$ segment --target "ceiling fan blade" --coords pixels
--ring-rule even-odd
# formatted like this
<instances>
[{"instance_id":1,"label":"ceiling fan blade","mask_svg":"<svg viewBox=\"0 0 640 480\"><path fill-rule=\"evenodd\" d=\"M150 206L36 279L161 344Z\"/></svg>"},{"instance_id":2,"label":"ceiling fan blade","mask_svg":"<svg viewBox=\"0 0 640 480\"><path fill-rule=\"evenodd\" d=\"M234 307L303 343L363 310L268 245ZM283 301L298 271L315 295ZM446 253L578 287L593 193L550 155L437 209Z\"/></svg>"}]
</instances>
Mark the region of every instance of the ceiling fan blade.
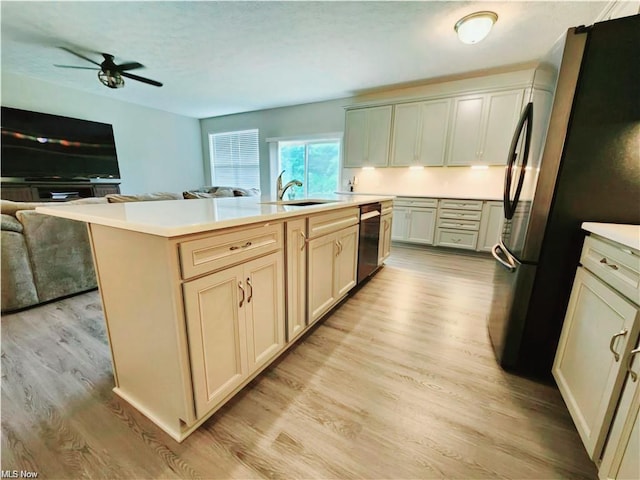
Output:
<instances>
[{"instance_id":1,"label":"ceiling fan blade","mask_svg":"<svg viewBox=\"0 0 640 480\"><path fill-rule=\"evenodd\" d=\"M155 86L160 87L164 86L163 85L163 84L154 80L149 79L136 75L131 74L126 72L120 72L121 75L125 77L145 83Z\"/></svg>"},{"instance_id":2,"label":"ceiling fan blade","mask_svg":"<svg viewBox=\"0 0 640 480\"><path fill-rule=\"evenodd\" d=\"M118 65L116 65L117 69L117 70L121 72L135 69L144 68L144 65L141 64L137 62L129 62L131 63L126 63Z\"/></svg>"},{"instance_id":3,"label":"ceiling fan blade","mask_svg":"<svg viewBox=\"0 0 640 480\"><path fill-rule=\"evenodd\" d=\"M101 66L101 64L93 60L65 47L58 47L76 56L85 60L98 66Z\"/></svg>"},{"instance_id":4,"label":"ceiling fan blade","mask_svg":"<svg viewBox=\"0 0 640 480\"><path fill-rule=\"evenodd\" d=\"M96 71L101 70L98 68L90 67L74 66L66 65L62 65L54 64L55 67L63 68L78 69L83 69Z\"/></svg>"}]
</instances>

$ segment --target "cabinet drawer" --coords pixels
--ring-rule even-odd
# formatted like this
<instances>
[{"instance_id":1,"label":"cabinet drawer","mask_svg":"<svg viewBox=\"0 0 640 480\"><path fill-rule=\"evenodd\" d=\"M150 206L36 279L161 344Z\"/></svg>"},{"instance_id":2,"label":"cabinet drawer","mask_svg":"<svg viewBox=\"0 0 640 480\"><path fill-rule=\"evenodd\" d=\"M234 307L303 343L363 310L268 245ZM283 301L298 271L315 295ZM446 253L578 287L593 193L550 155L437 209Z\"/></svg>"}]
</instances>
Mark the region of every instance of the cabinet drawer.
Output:
<instances>
[{"instance_id":1,"label":"cabinet drawer","mask_svg":"<svg viewBox=\"0 0 640 480\"><path fill-rule=\"evenodd\" d=\"M398 197L396 201L394 202L394 206L401 207L415 207L432 208L436 208L438 203L438 199L428 198L404 197Z\"/></svg>"},{"instance_id":2,"label":"cabinet drawer","mask_svg":"<svg viewBox=\"0 0 640 480\"><path fill-rule=\"evenodd\" d=\"M351 207L312 216L308 218L308 237L313 238L337 231L342 229L359 223L359 207Z\"/></svg>"},{"instance_id":3,"label":"cabinet drawer","mask_svg":"<svg viewBox=\"0 0 640 480\"><path fill-rule=\"evenodd\" d=\"M186 279L217 270L282 248L282 224L265 224L265 225L222 234L217 234L195 240L179 243L180 260L182 272L182 278Z\"/></svg>"},{"instance_id":4,"label":"cabinet drawer","mask_svg":"<svg viewBox=\"0 0 640 480\"><path fill-rule=\"evenodd\" d=\"M440 217L438 221L438 226L442 228L460 230L479 231L479 221L464 220L444 218Z\"/></svg>"},{"instance_id":5,"label":"cabinet drawer","mask_svg":"<svg viewBox=\"0 0 640 480\"><path fill-rule=\"evenodd\" d=\"M476 231L464 231L447 229L437 228L436 233L436 240L435 244L438 246L445 246L459 248L470 249L474 250L476 249L478 234Z\"/></svg>"},{"instance_id":6,"label":"cabinet drawer","mask_svg":"<svg viewBox=\"0 0 640 480\"><path fill-rule=\"evenodd\" d=\"M624 247L614 245L593 236L587 236L585 241L580 260L583 266L614 288L637 304L640 304L640 252Z\"/></svg>"},{"instance_id":7,"label":"cabinet drawer","mask_svg":"<svg viewBox=\"0 0 640 480\"><path fill-rule=\"evenodd\" d=\"M440 207L443 209L473 210L481 211L482 207L482 201L474 200L467 200L445 199L441 199L440 202Z\"/></svg>"},{"instance_id":8,"label":"cabinet drawer","mask_svg":"<svg viewBox=\"0 0 640 480\"><path fill-rule=\"evenodd\" d=\"M475 211L453 210L449 210L441 209L439 213L439 218L442 219L467 220L480 221L482 213L481 211Z\"/></svg>"},{"instance_id":9,"label":"cabinet drawer","mask_svg":"<svg viewBox=\"0 0 640 480\"><path fill-rule=\"evenodd\" d=\"M381 215L390 214L392 213L393 205L393 201L386 201L381 203Z\"/></svg>"}]
</instances>

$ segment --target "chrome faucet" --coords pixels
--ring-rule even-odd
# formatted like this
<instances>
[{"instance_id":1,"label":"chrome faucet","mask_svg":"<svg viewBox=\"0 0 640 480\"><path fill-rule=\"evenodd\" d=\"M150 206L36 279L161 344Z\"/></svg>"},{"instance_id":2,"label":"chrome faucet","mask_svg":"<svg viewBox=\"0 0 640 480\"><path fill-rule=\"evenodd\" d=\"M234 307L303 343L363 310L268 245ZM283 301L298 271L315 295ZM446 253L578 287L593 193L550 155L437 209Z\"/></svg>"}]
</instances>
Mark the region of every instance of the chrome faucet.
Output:
<instances>
[{"instance_id":1,"label":"chrome faucet","mask_svg":"<svg viewBox=\"0 0 640 480\"><path fill-rule=\"evenodd\" d=\"M295 179L290 181L283 187L282 184L282 176L286 170L283 170L280 174L277 179L277 197L278 201L284 200L283 199L284 194L288 188L294 185L299 187L303 185L301 181Z\"/></svg>"}]
</instances>

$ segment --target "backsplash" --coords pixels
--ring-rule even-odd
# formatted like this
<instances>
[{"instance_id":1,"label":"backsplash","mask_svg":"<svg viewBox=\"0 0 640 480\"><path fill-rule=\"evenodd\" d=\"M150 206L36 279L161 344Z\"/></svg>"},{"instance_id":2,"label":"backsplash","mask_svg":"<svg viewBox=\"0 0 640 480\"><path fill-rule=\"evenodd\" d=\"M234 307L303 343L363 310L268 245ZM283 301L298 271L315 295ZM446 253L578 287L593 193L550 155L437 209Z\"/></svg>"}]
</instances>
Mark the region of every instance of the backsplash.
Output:
<instances>
[{"instance_id":1,"label":"backsplash","mask_svg":"<svg viewBox=\"0 0 640 480\"><path fill-rule=\"evenodd\" d=\"M390 194L407 196L416 195L422 196L502 199L505 169L501 166L496 166L483 169L474 169L470 167L428 167L416 170L408 168L381 168L370 170L359 168L343 168L341 189L348 192L348 181L355 176L358 180L353 191L364 193Z\"/></svg>"}]
</instances>

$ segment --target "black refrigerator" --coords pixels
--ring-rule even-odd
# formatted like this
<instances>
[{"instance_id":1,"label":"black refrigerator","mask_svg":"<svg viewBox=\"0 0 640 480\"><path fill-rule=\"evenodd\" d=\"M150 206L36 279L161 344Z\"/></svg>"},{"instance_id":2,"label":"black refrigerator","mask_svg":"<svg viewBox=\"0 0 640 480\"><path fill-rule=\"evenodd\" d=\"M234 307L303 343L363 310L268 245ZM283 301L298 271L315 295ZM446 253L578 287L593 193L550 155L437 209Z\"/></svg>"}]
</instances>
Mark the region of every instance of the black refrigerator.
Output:
<instances>
[{"instance_id":1,"label":"black refrigerator","mask_svg":"<svg viewBox=\"0 0 640 480\"><path fill-rule=\"evenodd\" d=\"M492 248L495 259L494 286L488 323L489 335L497 360L503 368L525 376L551 381L551 370L585 234L581 229L582 221L640 225L640 14L569 30L541 64L540 71L552 79L547 109L533 93L515 133L506 167L504 200L505 224L500 242Z\"/></svg>"}]
</instances>

